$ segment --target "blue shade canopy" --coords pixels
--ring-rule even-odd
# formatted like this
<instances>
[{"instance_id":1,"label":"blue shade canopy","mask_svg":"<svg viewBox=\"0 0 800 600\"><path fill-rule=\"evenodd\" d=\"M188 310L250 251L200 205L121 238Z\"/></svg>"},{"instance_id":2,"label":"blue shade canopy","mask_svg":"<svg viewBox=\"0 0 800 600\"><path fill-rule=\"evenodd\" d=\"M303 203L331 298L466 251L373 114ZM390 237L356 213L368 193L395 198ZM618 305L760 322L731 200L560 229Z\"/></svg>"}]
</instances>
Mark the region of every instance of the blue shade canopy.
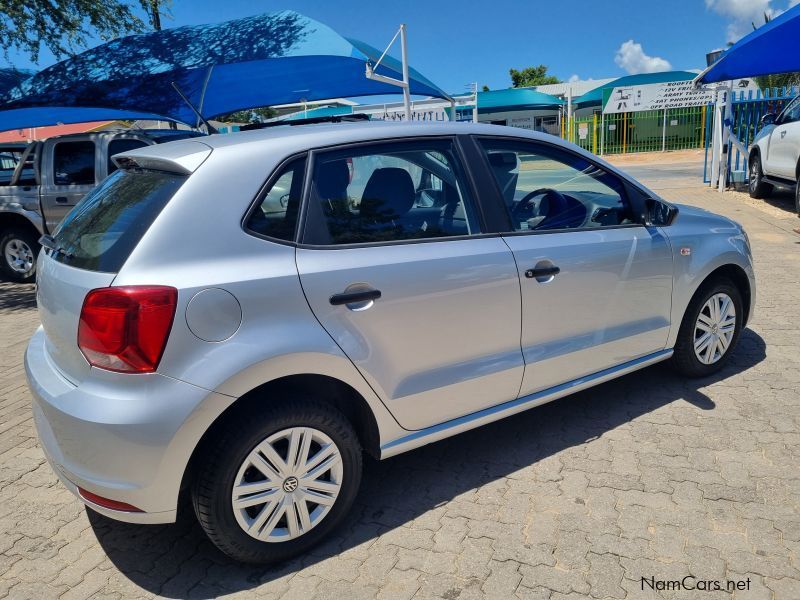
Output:
<instances>
[{"instance_id":1,"label":"blue shade canopy","mask_svg":"<svg viewBox=\"0 0 800 600\"><path fill-rule=\"evenodd\" d=\"M696 77L695 83L710 83L771 74L800 71L800 5L796 5L757 29L726 50L716 62Z\"/></svg>"},{"instance_id":2,"label":"blue shade canopy","mask_svg":"<svg viewBox=\"0 0 800 600\"><path fill-rule=\"evenodd\" d=\"M165 118L193 125L197 122L195 114L171 86L173 81L207 119L248 108L342 97L390 94L400 93L400 88L365 78L365 63L379 58L380 52L363 42L345 39L327 26L292 11L284 11L209 25L189 26L120 38L44 69L24 83L21 91L0 105L0 130L65 122L62 108L109 109ZM441 89L412 69L410 73L411 94L448 97ZM401 64L387 55L376 73L401 79ZM12 113L11 109L29 111Z\"/></svg>"},{"instance_id":3,"label":"blue shade canopy","mask_svg":"<svg viewBox=\"0 0 800 600\"><path fill-rule=\"evenodd\" d=\"M17 90L21 83L32 76L35 72L28 70L23 70L11 68L2 68L0 71L0 99L5 99L7 95Z\"/></svg>"}]
</instances>

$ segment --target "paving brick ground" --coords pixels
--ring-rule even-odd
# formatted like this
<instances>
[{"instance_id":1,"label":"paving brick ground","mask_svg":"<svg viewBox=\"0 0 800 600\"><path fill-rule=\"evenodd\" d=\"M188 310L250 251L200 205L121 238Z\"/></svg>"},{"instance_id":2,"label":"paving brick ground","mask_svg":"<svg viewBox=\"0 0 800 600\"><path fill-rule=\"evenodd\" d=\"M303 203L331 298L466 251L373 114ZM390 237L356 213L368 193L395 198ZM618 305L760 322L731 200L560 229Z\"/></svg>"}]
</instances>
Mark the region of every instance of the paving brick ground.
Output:
<instances>
[{"instance_id":1,"label":"paving brick ground","mask_svg":"<svg viewBox=\"0 0 800 600\"><path fill-rule=\"evenodd\" d=\"M444 598L450 600L482 597L547 599L586 598L732 598L728 592L643 591L641 578L678 579L690 574L700 580L749 580L749 590L735 592L735 599L800 599L800 392L800 237L790 231L800 223L790 212L790 198L753 203L742 194L710 192L695 181L660 180L666 197L716 210L745 223L754 246L759 285L755 320L743 334L733 361L718 377L686 382L659 365L493 425L381 463L368 463L363 488L351 517L330 541L307 556L275 569L233 565L213 548L188 514L171 526L135 526L115 523L89 513L55 480L36 443L21 363L26 340L37 325L31 287L0 282L0 598L202 598L216 596L307 598Z\"/></svg>"}]
</instances>

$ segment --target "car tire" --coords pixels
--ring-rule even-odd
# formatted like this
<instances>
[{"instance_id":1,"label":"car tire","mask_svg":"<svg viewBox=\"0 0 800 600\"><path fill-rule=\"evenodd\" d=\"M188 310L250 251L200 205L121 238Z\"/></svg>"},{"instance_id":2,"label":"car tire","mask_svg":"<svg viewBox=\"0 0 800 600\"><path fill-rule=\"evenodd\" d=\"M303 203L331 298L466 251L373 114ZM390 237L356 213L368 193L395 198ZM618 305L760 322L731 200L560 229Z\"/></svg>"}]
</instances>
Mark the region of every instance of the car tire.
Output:
<instances>
[{"instance_id":1,"label":"car tire","mask_svg":"<svg viewBox=\"0 0 800 600\"><path fill-rule=\"evenodd\" d=\"M679 373L691 377L704 377L719 371L729 360L738 341L744 321L744 306L741 293L731 280L724 278L716 278L703 284L690 301L681 324L676 342L672 359L672 365ZM725 301L730 301L732 306L725 306ZM715 317L714 306L718 307L717 312ZM731 317L731 307L734 313Z\"/></svg>"},{"instance_id":2,"label":"car tire","mask_svg":"<svg viewBox=\"0 0 800 600\"><path fill-rule=\"evenodd\" d=\"M748 187L750 197L756 199L761 199L766 197L774 190L772 185L763 181L763 172L759 153L755 153L751 158L749 168L749 183Z\"/></svg>"},{"instance_id":3,"label":"car tire","mask_svg":"<svg viewBox=\"0 0 800 600\"><path fill-rule=\"evenodd\" d=\"M795 211L798 217L800 217L800 173L798 179L795 185Z\"/></svg>"},{"instance_id":4,"label":"car tire","mask_svg":"<svg viewBox=\"0 0 800 600\"><path fill-rule=\"evenodd\" d=\"M38 243L38 236L22 227L11 227L0 233L0 271L5 279L20 283L30 283L35 280L36 272L36 260L40 247Z\"/></svg>"},{"instance_id":5,"label":"car tire","mask_svg":"<svg viewBox=\"0 0 800 600\"><path fill-rule=\"evenodd\" d=\"M197 518L211 541L228 556L241 562L262 564L280 562L306 551L318 543L339 524L351 508L360 484L362 469L362 450L354 428L342 413L329 404L312 400L296 400L279 403L257 413L246 409L240 411L222 425L211 445L204 449L192 487L192 499ZM321 452L331 453L318 465L314 465ZM233 494L236 489L241 505L234 506ZM304 448L307 460L300 460ZM314 472L330 466L329 471ZM303 477L304 469L312 474ZM296 458L289 461L290 451ZM247 408L259 406L253 402Z\"/></svg>"}]
</instances>

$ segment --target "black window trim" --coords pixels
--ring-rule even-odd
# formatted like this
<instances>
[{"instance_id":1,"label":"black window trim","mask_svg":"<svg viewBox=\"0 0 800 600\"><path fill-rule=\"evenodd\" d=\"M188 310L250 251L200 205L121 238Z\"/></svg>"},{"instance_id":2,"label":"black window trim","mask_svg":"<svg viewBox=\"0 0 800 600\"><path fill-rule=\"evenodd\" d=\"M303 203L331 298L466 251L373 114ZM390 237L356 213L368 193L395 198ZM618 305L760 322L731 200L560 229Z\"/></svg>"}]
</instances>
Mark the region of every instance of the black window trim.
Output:
<instances>
[{"instance_id":1,"label":"black window trim","mask_svg":"<svg viewBox=\"0 0 800 600\"><path fill-rule=\"evenodd\" d=\"M459 135L450 135L432 134L431 135L405 136L374 139L335 144L311 149L304 183L300 214L298 218L300 235L295 247L313 250L339 250L424 243L438 243L450 241L465 240L499 237L501 232L483 230L489 228L485 222L480 198L472 177L471 168L460 144ZM473 202L481 233L455 236L447 236L415 239L343 244L311 244L303 241L306 231L307 209L311 193L315 159L316 155L387 144L413 144L424 143L430 141L442 141L450 143L464 173L469 193Z\"/></svg>"},{"instance_id":2,"label":"black window trim","mask_svg":"<svg viewBox=\"0 0 800 600\"><path fill-rule=\"evenodd\" d=\"M260 188L240 222L241 229L248 235L272 242L290 246L297 246L298 235L305 198L305 194L309 173L310 151L302 151L287 156L276 165ZM248 227L248 223L254 211L258 209L273 186L284 173L287 166L298 159L305 159L307 164L304 172L300 197L300 206L293 236L291 240L282 239L263 234Z\"/></svg>"},{"instance_id":3,"label":"black window trim","mask_svg":"<svg viewBox=\"0 0 800 600\"><path fill-rule=\"evenodd\" d=\"M502 236L517 235L543 235L561 233L572 233L612 229L623 229L641 227L647 227L646 218L645 199L650 196L637 186L633 185L627 178L612 171L588 157L562 146L550 143L545 140L504 135L471 135L475 144L480 151L480 157L482 168L491 173L487 155L479 141L485 140L519 144L550 149L582 159L614 178L619 182L631 207L636 223L596 227L567 228L540 230L514 230L509 216L508 220L509 231L502 232ZM492 174L491 179L491 190L494 201L507 214L504 201L496 180Z\"/></svg>"},{"instance_id":4,"label":"black window trim","mask_svg":"<svg viewBox=\"0 0 800 600\"><path fill-rule=\"evenodd\" d=\"M88 136L75 139L64 138L56 139L52 146L51 152L52 170L51 176L53 183L47 182L54 187L66 187L97 186L102 182L98 180L98 140L94 137ZM93 179L93 183L58 183L56 179L56 158L59 145L76 144L82 144L88 143L92 145L92 159Z\"/></svg>"}]
</instances>

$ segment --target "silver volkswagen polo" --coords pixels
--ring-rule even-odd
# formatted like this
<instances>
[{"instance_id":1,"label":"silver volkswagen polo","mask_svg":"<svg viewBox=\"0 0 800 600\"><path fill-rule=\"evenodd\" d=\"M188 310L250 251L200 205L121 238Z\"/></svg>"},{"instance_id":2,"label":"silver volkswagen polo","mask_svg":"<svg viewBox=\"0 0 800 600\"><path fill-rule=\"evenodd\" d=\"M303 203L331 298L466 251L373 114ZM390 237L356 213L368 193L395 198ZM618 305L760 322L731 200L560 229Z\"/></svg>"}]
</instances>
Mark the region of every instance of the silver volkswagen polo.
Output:
<instances>
[{"instance_id":1,"label":"silver volkswagen polo","mask_svg":"<svg viewBox=\"0 0 800 600\"><path fill-rule=\"evenodd\" d=\"M754 308L755 284L748 238L738 223L696 208L671 205L598 158L548 135L487 125L343 123L275 128L145 147L115 157L120 169L75 207L39 254L37 299L42 324L30 341L25 362L41 446L63 483L94 511L125 522L164 523L175 521L180 490L190 491L198 521L221 551L244 562L275 562L304 551L328 534L350 509L359 487L363 452L380 459L401 453L668 359L685 376L706 376L726 364Z\"/></svg>"}]
</instances>

